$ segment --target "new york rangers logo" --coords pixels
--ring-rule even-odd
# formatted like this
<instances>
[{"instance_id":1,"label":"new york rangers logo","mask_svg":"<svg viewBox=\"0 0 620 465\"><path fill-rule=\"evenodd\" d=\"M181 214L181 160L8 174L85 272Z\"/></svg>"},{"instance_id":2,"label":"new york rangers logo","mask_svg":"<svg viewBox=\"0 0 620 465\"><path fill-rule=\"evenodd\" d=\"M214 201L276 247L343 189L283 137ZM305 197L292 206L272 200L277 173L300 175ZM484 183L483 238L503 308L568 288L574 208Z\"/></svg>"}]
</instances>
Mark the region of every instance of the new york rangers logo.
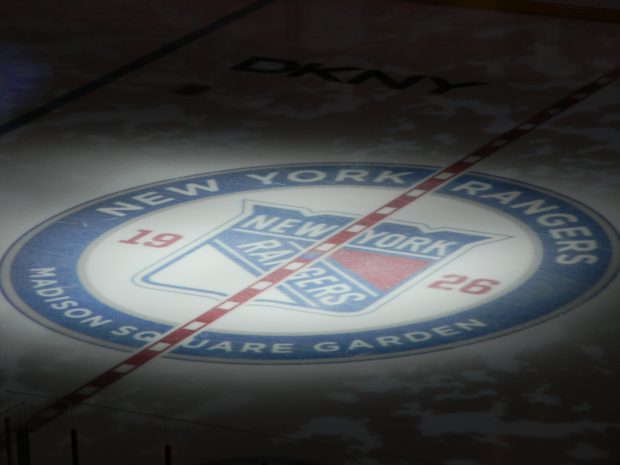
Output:
<instances>
[{"instance_id":1,"label":"new york rangers logo","mask_svg":"<svg viewBox=\"0 0 620 465\"><path fill-rule=\"evenodd\" d=\"M473 247L497 240L499 236L449 228L431 229L423 224L391 222L387 221L367 231L326 258L319 259L311 266L257 299L257 303L268 302L288 309L346 315L372 310L386 297L450 261ZM355 218L351 215L313 212L307 209L255 203L246 201L241 215L195 244L139 276L136 281L152 287L200 294L217 299L230 295L237 290L234 282L244 275L259 276L279 267L300 253L329 236ZM193 287L190 279L184 284L185 269L195 269L201 277L201 286Z\"/></svg>"},{"instance_id":2,"label":"new york rangers logo","mask_svg":"<svg viewBox=\"0 0 620 465\"><path fill-rule=\"evenodd\" d=\"M353 360L419 353L481 341L529 327L581 305L604 288L616 275L620 261L618 234L607 221L591 209L567 197L530 184L478 173L465 173L450 179L416 202L395 209L384 205L435 172L436 168L413 165L333 163L257 167L191 176L134 188L85 203L57 215L29 231L4 254L0 269L3 294L17 309L48 328L88 342L130 352L179 331L194 331L162 356L224 362L296 363ZM207 309L220 317L207 323L197 321ZM370 212L390 211L371 223L364 223ZM269 278L282 271L281 279Z\"/></svg>"}]
</instances>

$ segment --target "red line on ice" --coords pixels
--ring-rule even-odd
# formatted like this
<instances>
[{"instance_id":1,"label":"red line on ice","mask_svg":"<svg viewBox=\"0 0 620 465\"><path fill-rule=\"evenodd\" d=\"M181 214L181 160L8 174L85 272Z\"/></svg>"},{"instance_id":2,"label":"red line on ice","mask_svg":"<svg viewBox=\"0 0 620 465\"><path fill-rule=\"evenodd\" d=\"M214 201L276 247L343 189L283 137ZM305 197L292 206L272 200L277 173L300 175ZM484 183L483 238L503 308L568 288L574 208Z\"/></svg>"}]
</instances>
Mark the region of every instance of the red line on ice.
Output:
<instances>
[{"instance_id":1,"label":"red line on ice","mask_svg":"<svg viewBox=\"0 0 620 465\"><path fill-rule=\"evenodd\" d=\"M285 264L263 276L241 290L210 308L191 320L172 330L158 339L151 342L109 370L81 386L32 416L27 423L31 431L47 423L69 408L73 404L81 402L162 354L171 350L185 340L268 289L286 279L306 266L331 253L366 230L431 192L435 190L503 148L527 134L552 118L565 111L616 80L620 75L620 68L616 68L588 84L571 93L564 98L447 167L436 172L361 218L344 227L318 244L313 246Z\"/></svg>"}]
</instances>

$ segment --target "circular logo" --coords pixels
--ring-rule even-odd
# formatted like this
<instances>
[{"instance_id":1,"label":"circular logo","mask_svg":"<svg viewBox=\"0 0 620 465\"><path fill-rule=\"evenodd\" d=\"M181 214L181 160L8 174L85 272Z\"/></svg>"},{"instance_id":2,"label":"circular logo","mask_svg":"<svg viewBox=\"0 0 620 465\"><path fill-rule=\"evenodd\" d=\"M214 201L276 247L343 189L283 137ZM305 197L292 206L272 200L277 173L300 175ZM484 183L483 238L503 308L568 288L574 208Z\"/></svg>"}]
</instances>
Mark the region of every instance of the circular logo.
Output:
<instances>
[{"instance_id":1,"label":"circular logo","mask_svg":"<svg viewBox=\"0 0 620 465\"><path fill-rule=\"evenodd\" d=\"M439 349L482 340L529 326L573 307L596 294L614 277L618 268L618 234L600 215L571 199L531 185L477 173L467 173L446 183L438 190L402 208L316 259L270 288L254 290L255 296L185 340L166 356L209 361L250 362L310 362L385 357ZM123 350L134 350L183 325L296 258L309 255L308 251L437 171L433 167L384 164L309 164L251 168L198 175L144 186L94 200L71 209L39 225L15 243L2 260L1 277L4 294L21 311L47 327L86 341Z\"/></svg>"}]
</instances>

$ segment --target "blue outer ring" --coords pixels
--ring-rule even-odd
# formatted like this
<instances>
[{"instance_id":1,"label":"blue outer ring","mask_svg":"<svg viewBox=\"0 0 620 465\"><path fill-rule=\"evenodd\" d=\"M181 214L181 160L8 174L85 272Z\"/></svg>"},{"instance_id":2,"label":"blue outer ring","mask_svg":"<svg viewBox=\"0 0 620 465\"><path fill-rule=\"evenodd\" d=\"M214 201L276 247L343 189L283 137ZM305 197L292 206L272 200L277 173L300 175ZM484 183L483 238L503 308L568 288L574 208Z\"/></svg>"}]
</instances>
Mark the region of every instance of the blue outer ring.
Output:
<instances>
[{"instance_id":1,"label":"blue outer ring","mask_svg":"<svg viewBox=\"0 0 620 465\"><path fill-rule=\"evenodd\" d=\"M539 268L520 286L492 301L459 313L413 324L353 333L294 336L271 336L230 334L207 331L195 336L194 344L199 347L201 339L209 339L209 347L228 340L233 348L245 342L272 344L290 344L291 353L240 353L179 346L169 356L190 357L195 360L237 362L294 362L331 361L394 356L440 349L489 338L537 323L569 309L599 292L614 278L618 269L618 233L605 219L572 199L527 184L493 176L472 173L462 175L437 191L442 195L471 200L464 192L450 192L451 185L468 181L491 182L498 193L517 189L522 192L519 202L543 198L560 207L558 211L575 215L581 225L589 228L601 251L595 264L561 265L555 262L556 245L545 227L523 211L499 207L497 201L476 198L475 202L511 215L527 226L541 240L543 255ZM94 343L123 350L132 350L146 343L127 336L112 336L108 327L86 328L77 321L65 318L61 312L51 310L28 285L30 268L55 267L64 286L71 285L71 296L85 307L120 325L136 326L140 331L167 332L171 326L129 315L100 302L81 285L77 272L78 260L89 245L103 234L125 222L163 208L169 208L194 199L180 199L141 211L129 211L124 218L112 218L95 211L116 201L130 201L132 196L158 189L183 185L189 181L214 178L221 189L208 197L269 188L300 186L292 182L267 187L246 174L265 174L277 168L281 172L304 169L325 171L329 175L323 180L301 186L358 185L358 181L334 182L334 176L339 169L352 168L351 164L335 163L261 167L204 174L147 185L94 200L60 214L34 228L14 244L3 258L0 268L4 295L18 310L48 327ZM485 328L472 328L447 337L435 337L422 341L402 340L403 344L380 346L375 338L412 332L425 332L435 335L434 328L465 321L474 318L485 323ZM387 169L394 173L411 172L402 177L409 185L418 182L437 170L422 166L363 163L353 168L369 170L371 177ZM373 348L346 349L354 339L372 344ZM333 350L320 352L315 347L320 343ZM395 187L387 181L370 186Z\"/></svg>"}]
</instances>

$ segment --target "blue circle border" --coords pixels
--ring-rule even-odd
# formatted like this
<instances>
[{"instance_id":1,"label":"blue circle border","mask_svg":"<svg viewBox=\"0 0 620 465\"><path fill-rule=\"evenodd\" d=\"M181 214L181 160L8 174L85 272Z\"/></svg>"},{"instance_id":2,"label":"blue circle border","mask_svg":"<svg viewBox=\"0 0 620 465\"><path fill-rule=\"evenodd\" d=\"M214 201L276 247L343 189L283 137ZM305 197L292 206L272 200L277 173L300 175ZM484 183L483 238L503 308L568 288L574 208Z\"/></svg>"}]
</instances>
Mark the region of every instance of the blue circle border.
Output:
<instances>
[{"instance_id":1,"label":"blue circle border","mask_svg":"<svg viewBox=\"0 0 620 465\"><path fill-rule=\"evenodd\" d=\"M494 300L462 312L412 324L360 332L325 335L277 336L227 334L208 330L194 336L191 346L180 346L166 356L208 361L252 363L285 363L343 361L397 356L442 349L492 338L533 325L566 311L601 291L618 273L618 232L600 215L575 200L539 187L513 180L479 173L466 173L448 183L438 190L438 194L475 202L511 215L530 228L541 241L543 254L540 266L527 280L511 291ZM112 194L81 204L57 215L30 230L10 247L0 262L2 293L17 309L44 326L81 340L126 351L147 344L128 336L111 336L108 327L83 328L78 321L62 319L62 312L43 307L42 298L29 287L29 269L54 266L63 281L72 285L71 296L95 314L103 315L121 325L137 327L139 332L166 333L172 326L129 315L100 302L81 285L77 270L78 260L89 245L103 234L125 222L160 209L169 208L189 201L254 190L314 186L342 186L361 185L357 182L335 182L335 174L342 169L363 169L369 171L369 179L388 169L406 180L402 188L422 180L436 171L434 167L383 163L321 163L316 164L274 165L206 173L152 183ZM545 198L553 200L562 212L577 216L579 225L588 227L602 252L595 264L560 265L554 262L555 244L547 229L524 211L501 208L491 199L472 199L462 192L450 192L455 183L478 181L492 183L493 191L504 192L519 189L522 193L519 203ZM133 196L160 189L196 182L202 179L216 179L221 190L196 198L183 198L141 211L128 211L125 217L112 219L96 212L111 201L130 201ZM274 171L319 170L327 173L326 179L313 183L280 183L275 187L244 176L248 174L264 175ZM238 347L245 343L261 343L277 351L261 354L209 349L217 345L224 347ZM455 324L472 319L482 321L485 326L475 326L448 336L440 334L454 333ZM388 181L360 184L364 187L399 187ZM378 338L397 336L402 344L380 344ZM429 339L413 341L402 336L414 333L419 336L430 334ZM373 348L358 343L354 350L347 350L354 341L362 341ZM210 344L200 346L207 338Z\"/></svg>"}]
</instances>

